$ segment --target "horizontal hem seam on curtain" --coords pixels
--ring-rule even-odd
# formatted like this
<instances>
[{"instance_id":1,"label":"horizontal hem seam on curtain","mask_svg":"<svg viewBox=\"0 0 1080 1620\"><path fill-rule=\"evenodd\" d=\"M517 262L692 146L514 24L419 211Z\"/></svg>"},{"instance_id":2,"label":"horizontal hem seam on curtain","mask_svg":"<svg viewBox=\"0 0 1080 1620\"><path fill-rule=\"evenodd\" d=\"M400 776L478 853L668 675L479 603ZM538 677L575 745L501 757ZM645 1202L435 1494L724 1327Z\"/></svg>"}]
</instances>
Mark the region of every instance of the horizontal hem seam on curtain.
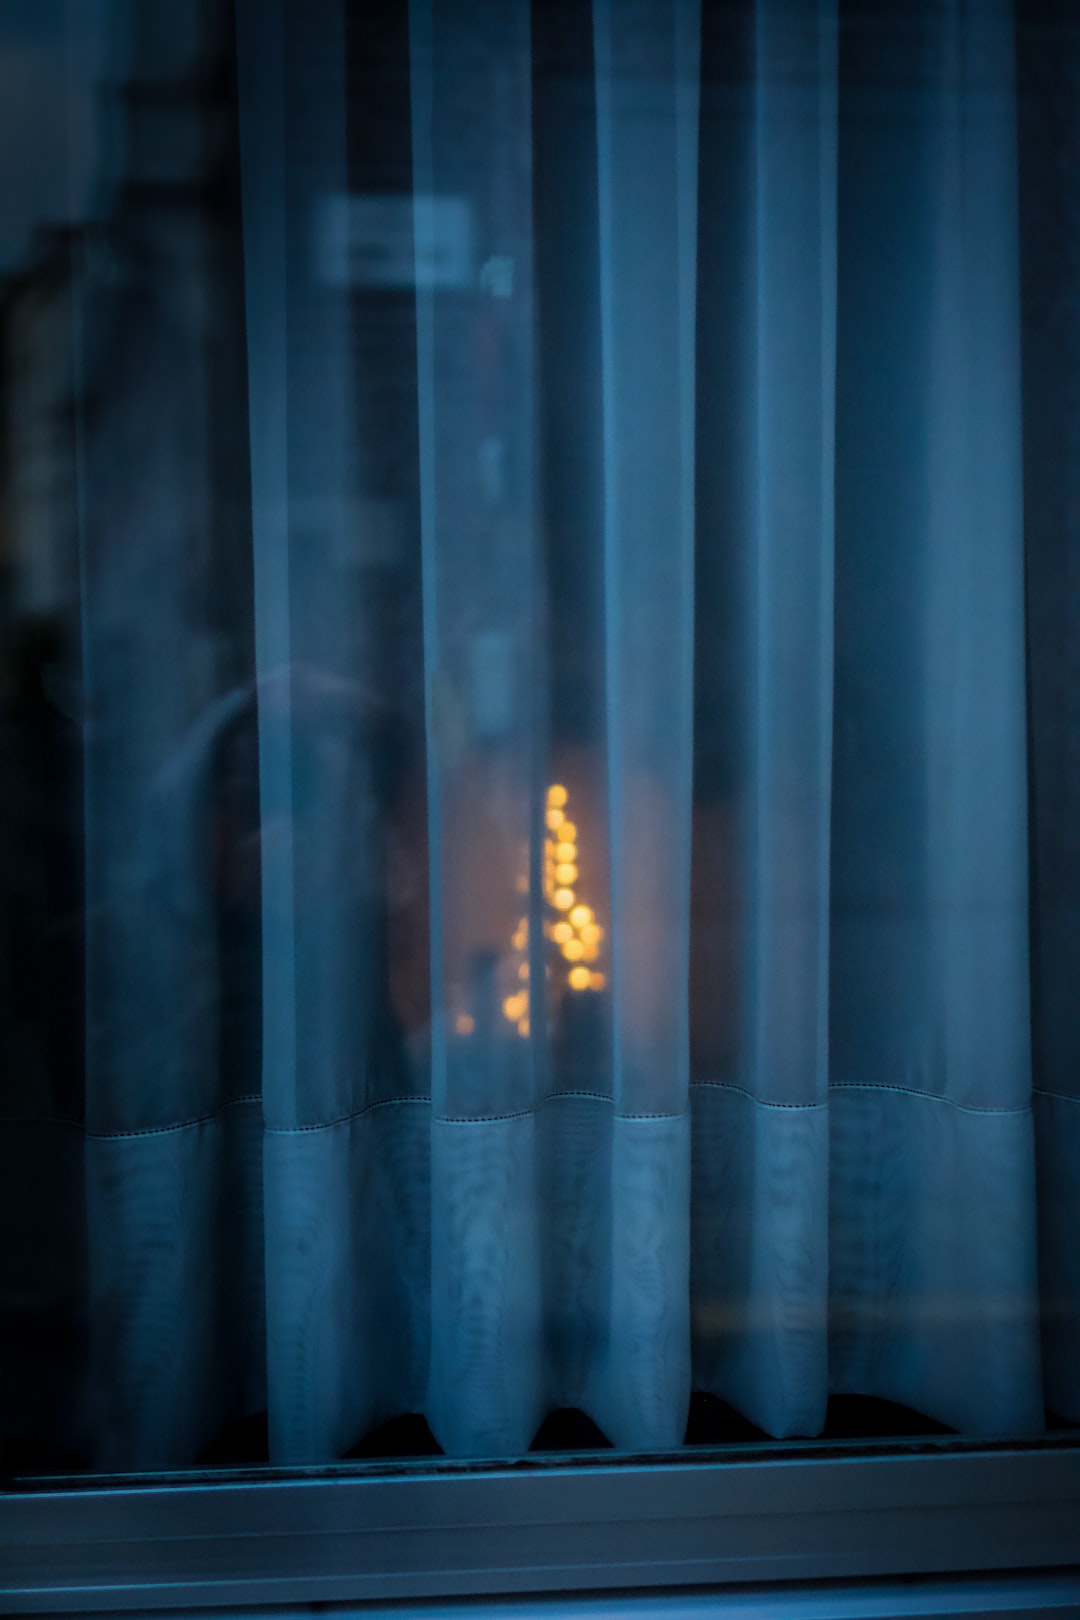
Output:
<instances>
[{"instance_id":1,"label":"horizontal hem seam on curtain","mask_svg":"<svg viewBox=\"0 0 1080 1620\"><path fill-rule=\"evenodd\" d=\"M786 1101L759 1097L744 1087L727 1082L704 1080L694 1080L690 1082L690 1090L715 1090L731 1093L745 1098L759 1107L778 1110L799 1111L812 1111L828 1108L827 1100L821 1099L810 1101Z\"/></svg>"},{"instance_id":2,"label":"horizontal hem seam on curtain","mask_svg":"<svg viewBox=\"0 0 1080 1620\"><path fill-rule=\"evenodd\" d=\"M168 1124L110 1131L88 1129L82 1122L60 1117L36 1116L12 1116L0 1119L0 1125L31 1124L45 1126L61 1126L78 1130L92 1140L116 1140L175 1133L213 1122L229 1109L263 1102L259 1094L231 1100L212 1112L189 1119ZM381 1109L418 1105L431 1107L431 1099L423 1094L382 1100L328 1121L292 1125L264 1125L267 1135L292 1135L333 1129ZM444 1125L494 1123L526 1117L550 1103L575 1100L596 1101L614 1107L614 1099L603 1093L580 1091L563 1091L538 1099L533 1107L508 1113L464 1116L435 1115L436 1122ZM688 1112L684 1110L674 1111L616 1113L619 1119L644 1121L683 1118Z\"/></svg>"},{"instance_id":3,"label":"horizontal hem seam on curtain","mask_svg":"<svg viewBox=\"0 0 1080 1620\"><path fill-rule=\"evenodd\" d=\"M82 1121L61 1116L19 1115L0 1116L0 1127L24 1125L58 1126L77 1130L88 1139L103 1140L173 1133L211 1122L229 1109L261 1103L261 1095L255 1094L230 1099L211 1112L188 1119L160 1125L113 1130L96 1130L89 1127Z\"/></svg>"},{"instance_id":4,"label":"horizontal hem seam on curtain","mask_svg":"<svg viewBox=\"0 0 1080 1620\"><path fill-rule=\"evenodd\" d=\"M946 1095L933 1093L917 1088L888 1083L860 1082L831 1082L829 1091L856 1091L874 1093L882 1092L897 1095L904 1095L944 1104L958 1111L974 1115L998 1117L1016 1116L1030 1113L1030 1103L999 1107L974 1105L958 1101Z\"/></svg>"},{"instance_id":5,"label":"horizontal hem seam on curtain","mask_svg":"<svg viewBox=\"0 0 1080 1620\"><path fill-rule=\"evenodd\" d=\"M855 1091L904 1095L944 1104L961 1112L996 1117L1029 1114L1030 1106L1026 1103L1005 1107L975 1106L957 1101L946 1095L932 1093L916 1088L887 1083L863 1082L829 1082L829 1092ZM778 1100L758 1097L745 1088L726 1082L702 1080L690 1081L690 1091L708 1089L728 1092L745 1098L758 1107L770 1109L796 1111L812 1111L828 1108L828 1099L801 1102ZM1032 1095L1059 1095L1033 1089ZM1065 1100L1080 1101L1067 1096Z\"/></svg>"},{"instance_id":6,"label":"horizontal hem seam on curtain","mask_svg":"<svg viewBox=\"0 0 1080 1620\"><path fill-rule=\"evenodd\" d=\"M56 1116L11 1115L0 1118L0 1126L34 1125L62 1127L79 1130L90 1140L110 1140L173 1133L213 1122L229 1109L261 1103L261 1097L257 1094L231 1099L210 1113L170 1124L111 1131L90 1129L77 1120ZM916 1088L876 1082L832 1082L828 1091L857 1091L905 1095L945 1104L964 1113L994 1116L1021 1115L1030 1111L1027 1104L1004 1107L978 1107ZM563 1091L538 1099L534 1107L509 1113L465 1116L437 1115L437 1122L447 1124L492 1123L525 1117L551 1102L571 1100L599 1101L614 1107L614 1099L607 1094L587 1091ZM430 1097L417 1095L381 1100L329 1121L291 1126L265 1125L266 1134L286 1135L331 1129L383 1108L418 1105L430 1106ZM828 1101L792 1102L758 1097L746 1089L723 1081L691 1080L689 1090L722 1090L745 1098L759 1108L811 1111L828 1108ZM678 1119L684 1116L685 1111L619 1113L618 1118L630 1120ZM1080 1096L1032 1087L1032 1097L1043 1097L1080 1105Z\"/></svg>"},{"instance_id":7,"label":"horizontal hem seam on curtain","mask_svg":"<svg viewBox=\"0 0 1080 1620\"><path fill-rule=\"evenodd\" d=\"M595 1101L606 1104L613 1109L617 1120L648 1122L652 1121L684 1119L687 1115L688 1108L678 1110L627 1112L618 1109L614 1098L604 1093L584 1091L560 1091L538 1098L531 1107L504 1114L469 1115L436 1115L436 1124L461 1125L488 1123L498 1123L528 1117L549 1104L564 1101Z\"/></svg>"},{"instance_id":8,"label":"horizontal hem seam on curtain","mask_svg":"<svg viewBox=\"0 0 1080 1620\"><path fill-rule=\"evenodd\" d=\"M287 1136L329 1130L367 1116L381 1109L420 1105L430 1107L430 1098L425 1095L409 1095L401 1097L380 1099L350 1113L327 1121L291 1125L265 1125L265 1134Z\"/></svg>"}]
</instances>

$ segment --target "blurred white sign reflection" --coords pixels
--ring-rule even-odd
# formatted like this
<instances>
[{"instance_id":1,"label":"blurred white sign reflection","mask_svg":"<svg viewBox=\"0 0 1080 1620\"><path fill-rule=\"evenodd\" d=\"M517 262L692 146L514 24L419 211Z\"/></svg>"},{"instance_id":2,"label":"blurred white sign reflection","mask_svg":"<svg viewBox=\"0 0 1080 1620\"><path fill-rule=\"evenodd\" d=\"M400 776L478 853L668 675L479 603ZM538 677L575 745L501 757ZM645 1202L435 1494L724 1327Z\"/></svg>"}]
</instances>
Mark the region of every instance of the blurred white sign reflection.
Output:
<instances>
[{"instance_id":1,"label":"blurred white sign reflection","mask_svg":"<svg viewBox=\"0 0 1080 1620\"><path fill-rule=\"evenodd\" d=\"M324 196L318 206L316 228L316 257L318 278L323 284L336 287L359 286L395 288L420 287L465 288L474 282L473 212L468 199L456 196L427 196L407 194L336 195Z\"/></svg>"}]
</instances>

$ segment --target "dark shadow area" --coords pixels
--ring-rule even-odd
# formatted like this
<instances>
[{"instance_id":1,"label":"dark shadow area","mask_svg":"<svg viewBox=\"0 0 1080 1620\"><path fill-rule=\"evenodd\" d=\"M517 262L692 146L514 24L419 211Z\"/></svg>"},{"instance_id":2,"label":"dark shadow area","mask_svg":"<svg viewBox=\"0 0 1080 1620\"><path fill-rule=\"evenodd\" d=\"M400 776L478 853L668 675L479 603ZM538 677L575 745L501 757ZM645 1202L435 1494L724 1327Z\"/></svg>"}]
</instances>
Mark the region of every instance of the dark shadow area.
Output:
<instances>
[{"instance_id":1,"label":"dark shadow area","mask_svg":"<svg viewBox=\"0 0 1080 1620\"><path fill-rule=\"evenodd\" d=\"M390 1459L427 1456L440 1457L444 1454L434 1437L425 1418L421 1414L409 1413L391 1419L380 1425L346 1454L346 1459Z\"/></svg>"},{"instance_id":2,"label":"dark shadow area","mask_svg":"<svg viewBox=\"0 0 1080 1620\"><path fill-rule=\"evenodd\" d=\"M594 1421L578 1408L563 1408L549 1414L540 1427L530 1448L530 1452L579 1452L611 1449L611 1442Z\"/></svg>"},{"instance_id":3,"label":"dark shadow area","mask_svg":"<svg viewBox=\"0 0 1080 1620\"><path fill-rule=\"evenodd\" d=\"M17 1432L5 1437L2 1467L0 1474L0 1489L18 1486L22 1481L43 1476L81 1476L91 1472L89 1460L54 1444L36 1432Z\"/></svg>"},{"instance_id":4,"label":"dark shadow area","mask_svg":"<svg viewBox=\"0 0 1080 1620\"><path fill-rule=\"evenodd\" d=\"M861 1395L833 1395L828 1402L826 1423L821 1436L822 1440L885 1439L950 1434L955 1431L920 1412L889 1400Z\"/></svg>"},{"instance_id":5,"label":"dark shadow area","mask_svg":"<svg viewBox=\"0 0 1080 1620\"><path fill-rule=\"evenodd\" d=\"M268 1417L266 1412L259 1412L230 1425L197 1459L196 1467L235 1468L266 1465L269 1461Z\"/></svg>"},{"instance_id":6,"label":"dark shadow area","mask_svg":"<svg viewBox=\"0 0 1080 1620\"><path fill-rule=\"evenodd\" d=\"M685 1439L687 1446L712 1446L728 1444L764 1441L769 1438L764 1432L727 1403L712 1394L699 1391L692 1394Z\"/></svg>"},{"instance_id":7,"label":"dark shadow area","mask_svg":"<svg viewBox=\"0 0 1080 1620\"><path fill-rule=\"evenodd\" d=\"M1049 1409L1048 1408L1045 1419L1047 1430L1052 1432L1070 1434L1074 1436L1080 1436L1080 1425Z\"/></svg>"},{"instance_id":8,"label":"dark shadow area","mask_svg":"<svg viewBox=\"0 0 1080 1620\"><path fill-rule=\"evenodd\" d=\"M825 1427L818 1439L823 1442L855 1439L884 1441L899 1438L935 1436L954 1432L932 1418L897 1403L875 1397L852 1395L834 1395L829 1400ZM689 1446L715 1447L723 1445L770 1442L769 1436L728 1404L711 1394L697 1392L692 1396L685 1443Z\"/></svg>"}]
</instances>

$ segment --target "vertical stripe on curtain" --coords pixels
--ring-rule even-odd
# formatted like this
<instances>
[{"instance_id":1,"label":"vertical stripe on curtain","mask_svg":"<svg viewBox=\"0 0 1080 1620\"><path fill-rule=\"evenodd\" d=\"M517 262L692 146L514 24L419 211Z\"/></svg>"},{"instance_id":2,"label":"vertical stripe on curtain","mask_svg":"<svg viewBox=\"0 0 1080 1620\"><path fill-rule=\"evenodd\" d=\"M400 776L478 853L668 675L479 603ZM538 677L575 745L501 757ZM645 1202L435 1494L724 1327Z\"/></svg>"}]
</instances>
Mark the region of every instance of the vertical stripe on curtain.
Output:
<instances>
[{"instance_id":1,"label":"vertical stripe on curtain","mask_svg":"<svg viewBox=\"0 0 1080 1620\"><path fill-rule=\"evenodd\" d=\"M778 2L755 7L752 31L743 39L744 83L714 97L702 131L701 215L714 218L704 238L698 312L708 349L725 363L698 378L702 402L698 709L721 738L733 828L712 817L699 821L699 936L705 956L723 962L714 934L729 935L727 985L718 993L702 982L698 1040L712 1060L693 1074L695 1379L776 1435L816 1433L823 1423L828 1386L826 1355L828 1221L829 844L832 752L834 379L836 316L836 6ZM718 867L707 843L726 836L735 847ZM724 456L722 471L708 472L708 457Z\"/></svg>"},{"instance_id":2,"label":"vertical stripe on curtain","mask_svg":"<svg viewBox=\"0 0 1080 1620\"><path fill-rule=\"evenodd\" d=\"M201 432L214 373L211 318L191 296L186 266L211 252L212 231L182 186L171 209L133 208L116 224L117 275L101 278L79 261L75 413L80 437L78 509L85 863L85 1131L81 1137L85 1191L88 1365L71 1405L76 1413L67 1445L105 1471L187 1464L240 1412L265 1407L260 1075L243 1008L226 1006L222 982L231 953L214 906L210 760L241 708L214 633L217 614L243 616L243 586L225 570L209 573L213 530L211 462ZM185 63L170 56L163 70L166 95L174 94Z\"/></svg>"},{"instance_id":3,"label":"vertical stripe on curtain","mask_svg":"<svg viewBox=\"0 0 1080 1620\"><path fill-rule=\"evenodd\" d=\"M834 1388L885 1394L967 1432L1024 1432L1041 1424L1029 1044L1026 741L1020 456L1019 316L1012 7L947 5L927 15L909 43L920 91L901 88L870 106L866 89L850 91L841 128L835 738L831 982L830 1370Z\"/></svg>"},{"instance_id":4,"label":"vertical stripe on curtain","mask_svg":"<svg viewBox=\"0 0 1080 1620\"><path fill-rule=\"evenodd\" d=\"M526 1450L544 1414L535 1110L544 1066L543 945L537 900L539 724L534 692L538 669L533 467L534 375L532 316L530 17L526 0L508 0L495 11L468 0L415 0L409 7L415 227L419 460L431 902L431 1355L426 1413L436 1438L450 1454L503 1454ZM445 199L464 200L477 263L499 270L480 300L427 276L420 261L429 211ZM525 990L505 982L503 963L518 926L527 938L519 956L532 973ZM502 1012L515 995L522 1010L513 1023Z\"/></svg>"},{"instance_id":5,"label":"vertical stripe on curtain","mask_svg":"<svg viewBox=\"0 0 1080 1620\"><path fill-rule=\"evenodd\" d=\"M689 1153L687 984L692 747L695 334L700 8L694 3L646 11L595 0L593 11L596 82L599 261L603 428L605 705L612 988L612 1112L610 1122L610 1265L594 1280L609 1315L588 1382L588 1408L616 1445L643 1448L681 1443L689 1395Z\"/></svg>"},{"instance_id":6,"label":"vertical stripe on curtain","mask_svg":"<svg viewBox=\"0 0 1080 1620\"><path fill-rule=\"evenodd\" d=\"M241 65L249 68L245 162L256 178L247 200L248 355L253 409L252 468L262 892L264 1185L268 1413L271 1457L294 1464L340 1454L380 1421L421 1404L426 1363L428 1233L425 1095L410 1087L385 1016L384 829L378 811L377 705L364 680L371 617L348 559L361 521L350 394L348 292L325 279L312 200L347 195L344 10L338 0L303 6L283 0L239 11Z\"/></svg>"}]
</instances>

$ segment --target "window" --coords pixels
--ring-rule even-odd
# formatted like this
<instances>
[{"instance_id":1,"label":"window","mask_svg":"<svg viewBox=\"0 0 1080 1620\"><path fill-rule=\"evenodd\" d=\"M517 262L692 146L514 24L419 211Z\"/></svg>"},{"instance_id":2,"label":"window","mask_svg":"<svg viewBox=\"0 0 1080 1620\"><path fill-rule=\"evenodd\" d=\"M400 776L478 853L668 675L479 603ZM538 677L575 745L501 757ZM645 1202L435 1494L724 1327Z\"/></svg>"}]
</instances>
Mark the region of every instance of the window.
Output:
<instances>
[{"instance_id":1,"label":"window","mask_svg":"<svg viewBox=\"0 0 1080 1620\"><path fill-rule=\"evenodd\" d=\"M0 604L4 763L0 1355L8 1609L271 1604L661 1588L818 1581L996 1573L1001 1606L1065 1604L1080 1556L1080 1121L1076 955L1073 423L1080 37L1068 7L1002 0L219 0L0 2L2 532ZM919 1599L955 1609L972 1587Z\"/></svg>"}]
</instances>

